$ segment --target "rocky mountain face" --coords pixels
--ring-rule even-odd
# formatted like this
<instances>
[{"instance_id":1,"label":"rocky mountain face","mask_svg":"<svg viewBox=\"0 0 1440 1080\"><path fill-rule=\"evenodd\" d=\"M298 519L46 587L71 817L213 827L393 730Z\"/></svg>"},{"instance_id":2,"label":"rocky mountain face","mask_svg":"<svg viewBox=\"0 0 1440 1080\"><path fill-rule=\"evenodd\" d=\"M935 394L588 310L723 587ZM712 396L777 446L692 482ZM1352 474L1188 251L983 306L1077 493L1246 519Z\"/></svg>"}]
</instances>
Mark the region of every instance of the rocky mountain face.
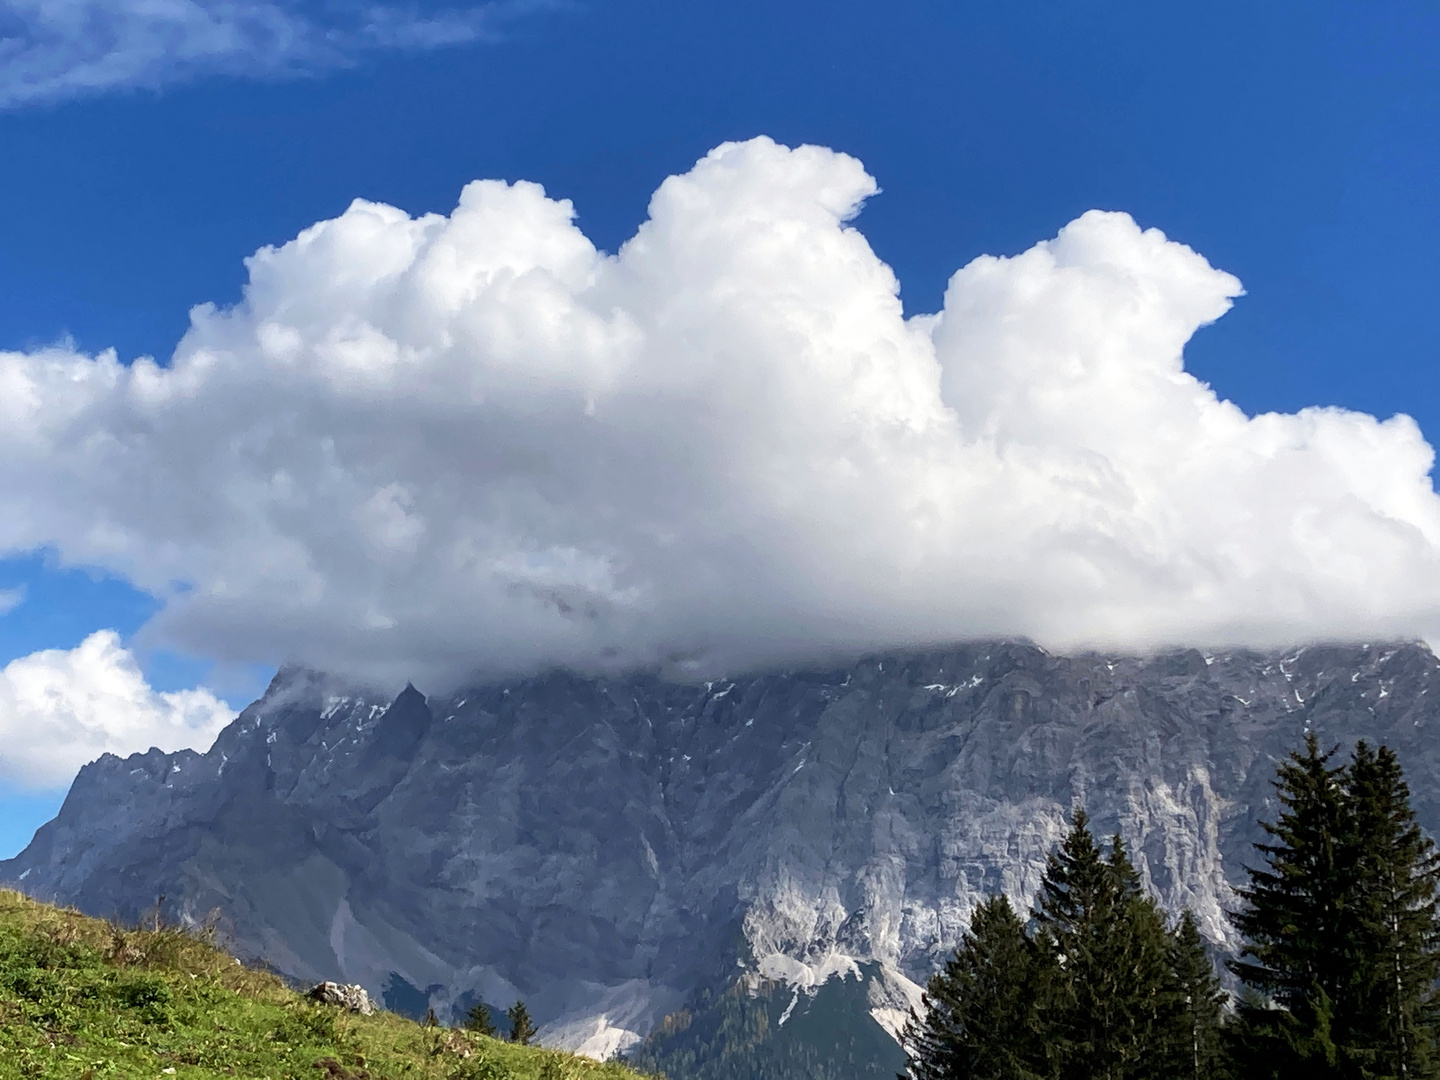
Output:
<instances>
[{"instance_id":1,"label":"rocky mountain face","mask_svg":"<svg viewBox=\"0 0 1440 1080\"><path fill-rule=\"evenodd\" d=\"M361 983L395 1007L462 1009L477 998L502 1006L523 996L548 1042L602 1056L630 1046L685 1003L745 981L774 1004L776 1030L831 979L856 979L872 1021L894 1031L924 980L955 945L977 900L998 890L1027 905L1073 806L1084 805L1099 831L1124 836L1147 883L1172 911L1189 905L1218 946L1235 943L1224 914L1263 817L1273 816L1273 767L1311 729L1345 747L1362 737L1397 748L1426 828L1440 829L1440 699L1438 661L1424 645L1320 646L1280 653L1055 656L1024 643L998 643L867 659L835 670L783 671L688 686L651 676L589 678L563 673L479 685L428 700L411 687L391 701L308 670L285 669L207 752L104 757L80 772L59 814L15 860L0 863L0 879L95 914L135 918L161 895L182 916L222 910L238 947L299 979Z\"/></svg>"}]
</instances>

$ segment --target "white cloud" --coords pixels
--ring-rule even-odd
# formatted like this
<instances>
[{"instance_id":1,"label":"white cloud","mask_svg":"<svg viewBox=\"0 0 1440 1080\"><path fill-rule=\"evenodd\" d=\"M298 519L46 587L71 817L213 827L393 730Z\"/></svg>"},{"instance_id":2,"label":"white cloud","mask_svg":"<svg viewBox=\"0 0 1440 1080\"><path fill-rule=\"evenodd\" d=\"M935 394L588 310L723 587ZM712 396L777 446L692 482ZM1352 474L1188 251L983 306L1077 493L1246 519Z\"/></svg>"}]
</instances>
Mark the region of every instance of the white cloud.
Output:
<instances>
[{"instance_id":1,"label":"white cloud","mask_svg":"<svg viewBox=\"0 0 1440 1080\"><path fill-rule=\"evenodd\" d=\"M170 752L184 747L205 750L236 713L205 689L158 693L147 684L134 659L111 630L94 633L73 650L45 650L11 661L0 673L0 779L25 787L42 788L67 784L80 766L108 751L124 756L154 746Z\"/></svg>"},{"instance_id":2,"label":"white cloud","mask_svg":"<svg viewBox=\"0 0 1440 1080\"><path fill-rule=\"evenodd\" d=\"M301 658L326 668L420 678L467 668L689 660L728 666L828 649L1021 633L1055 646L1229 643L1440 634L1440 506L1428 476L1433 453L1412 421L1323 408L1250 417L1183 371L1182 349L1194 330L1224 314L1241 285L1190 250L1122 214L1091 212L1015 258L980 258L954 275L941 314L904 319L893 275L848 221L876 186L856 160L818 147L789 150L764 139L722 147L658 190L640 232L614 256L599 253L572 223L572 209L532 184L472 183L449 218L364 203L252 258L245 302L232 310L199 308L169 367L56 350L0 356L0 551L52 545L63 560L118 572L164 601L150 636L231 661Z\"/></svg>"},{"instance_id":3,"label":"white cloud","mask_svg":"<svg viewBox=\"0 0 1440 1080\"><path fill-rule=\"evenodd\" d=\"M7 589L0 589L0 615L5 615L19 607L24 602L26 595L26 590L23 585L18 587Z\"/></svg>"},{"instance_id":4,"label":"white cloud","mask_svg":"<svg viewBox=\"0 0 1440 1080\"><path fill-rule=\"evenodd\" d=\"M385 48L426 49L491 37L500 20L540 4L526 1L465 7L422 13L416 6L380 3L360 6L303 4L295 0L0 0L0 109L127 87L155 88L207 73L271 77L348 65L364 52Z\"/></svg>"}]
</instances>

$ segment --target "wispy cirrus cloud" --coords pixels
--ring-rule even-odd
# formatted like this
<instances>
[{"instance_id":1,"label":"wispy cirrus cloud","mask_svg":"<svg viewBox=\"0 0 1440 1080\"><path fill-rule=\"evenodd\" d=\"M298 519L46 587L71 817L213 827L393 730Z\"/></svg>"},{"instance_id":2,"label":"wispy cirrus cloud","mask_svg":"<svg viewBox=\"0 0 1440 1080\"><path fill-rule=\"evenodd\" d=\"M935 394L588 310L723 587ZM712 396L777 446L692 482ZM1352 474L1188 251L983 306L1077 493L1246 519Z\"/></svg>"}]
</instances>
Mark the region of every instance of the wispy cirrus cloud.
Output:
<instances>
[{"instance_id":1,"label":"wispy cirrus cloud","mask_svg":"<svg viewBox=\"0 0 1440 1080\"><path fill-rule=\"evenodd\" d=\"M517 0L458 7L426 8L411 4L316 4L282 0L0 0L0 110L129 88L155 89L206 74L274 78L348 66L369 51L392 49L424 50L498 38L501 26L522 14L552 5L540 0Z\"/></svg>"}]
</instances>

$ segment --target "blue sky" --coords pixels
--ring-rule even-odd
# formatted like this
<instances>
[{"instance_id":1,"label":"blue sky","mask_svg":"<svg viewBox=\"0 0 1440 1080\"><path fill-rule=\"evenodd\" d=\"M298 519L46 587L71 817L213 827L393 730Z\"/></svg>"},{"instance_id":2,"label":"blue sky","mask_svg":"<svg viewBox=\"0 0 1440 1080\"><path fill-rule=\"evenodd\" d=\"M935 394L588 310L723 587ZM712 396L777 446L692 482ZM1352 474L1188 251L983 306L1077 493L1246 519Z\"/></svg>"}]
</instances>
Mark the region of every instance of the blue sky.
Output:
<instances>
[{"instance_id":1,"label":"blue sky","mask_svg":"<svg viewBox=\"0 0 1440 1080\"><path fill-rule=\"evenodd\" d=\"M353 28L313 36L339 45L278 56L259 31L223 53L111 64L109 80L66 75L108 47L91 41L50 50L49 89L0 91L0 288L0 350L32 351L68 339L80 351L169 359L196 303L238 303L250 253L342 212L358 196L416 213L450 213L463 185L476 178L529 179L575 204L580 228L607 252L635 233L655 187L723 142L766 134L783 144L817 143L858 157L881 187L856 222L880 258L896 270L907 314L939 310L948 277L979 254L1018 255L1091 208L1125 211L1240 278L1247 294L1186 347L1186 368L1249 413L1333 404L1381 417L1408 412L1428 436L1440 430L1440 322L1434 318L1440 224L1433 179L1440 164L1440 13L1433 4L845 3L655 3L597 1L488 8L426 33ZM94 630L113 629L129 641L160 603L102 569L60 569L54 556L30 551L0 563L0 587L24 596L0 620L0 662L77 645ZM269 668L197 646L187 658L172 637L136 653L152 687L175 691L205 679L238 706L262 685ZM18 848L58 804L60 788L26 792L12 782L0 798L0 856ZM45 35L23 28L26 5L0 3L0 34ZM304 6L278 5L264 15L326 29Z\"/></svg>"}]
</instances>

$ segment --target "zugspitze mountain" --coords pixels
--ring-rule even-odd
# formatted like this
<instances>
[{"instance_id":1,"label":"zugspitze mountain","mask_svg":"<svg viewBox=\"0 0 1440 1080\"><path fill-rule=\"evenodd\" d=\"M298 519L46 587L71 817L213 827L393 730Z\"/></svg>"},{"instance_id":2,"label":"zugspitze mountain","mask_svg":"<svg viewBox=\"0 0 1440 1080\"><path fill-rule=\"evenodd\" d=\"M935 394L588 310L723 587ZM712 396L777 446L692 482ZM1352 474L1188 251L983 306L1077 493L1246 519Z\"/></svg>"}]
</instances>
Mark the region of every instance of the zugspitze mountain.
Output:
<instances>
[{"instance_id":1,"label":"zugspitze mountain","mask_svg":"<svg viewBox=\"0 0 1440 1080\"><path fill-rule=\"evenodd\" d=\"M1425 827L1440 827L1440 752L1429 732L1440 720L1438 661L1424 645L1319 646L1269 653L1056 656L1024 643L1002 642L869 658L847 666L755 674L692 685L644 675L595 679L562 672L475 685L428 699L412 686L392 699L308 669L285 669L206 752L104 757L80 772L60 813L18 858L0 864L0 879L95 914L135 918L160 896L181 917L222 910L238 949L296 979L358 982L393 1008L458 1017L473 1002L527 1001L546 1043L605 1057L635 1046L667 1015L700 1009L737 983L774 1005L774 1037L830 999L855 1013L852 1024L809 1024L797 1038L823 1042L843 1027L853 1076L891 1076L900 1055L892 1037L984 895L1004 891L1023 911L1074 806L1086 807L1098 833L1122 835L1146 882L1172 913L1189 906L1217 948L1236 945L1225 914L1273 801L1274 764L1311 730L1345 747L1362 737L1397 749Z\"/></svg>"}]
</instances>

